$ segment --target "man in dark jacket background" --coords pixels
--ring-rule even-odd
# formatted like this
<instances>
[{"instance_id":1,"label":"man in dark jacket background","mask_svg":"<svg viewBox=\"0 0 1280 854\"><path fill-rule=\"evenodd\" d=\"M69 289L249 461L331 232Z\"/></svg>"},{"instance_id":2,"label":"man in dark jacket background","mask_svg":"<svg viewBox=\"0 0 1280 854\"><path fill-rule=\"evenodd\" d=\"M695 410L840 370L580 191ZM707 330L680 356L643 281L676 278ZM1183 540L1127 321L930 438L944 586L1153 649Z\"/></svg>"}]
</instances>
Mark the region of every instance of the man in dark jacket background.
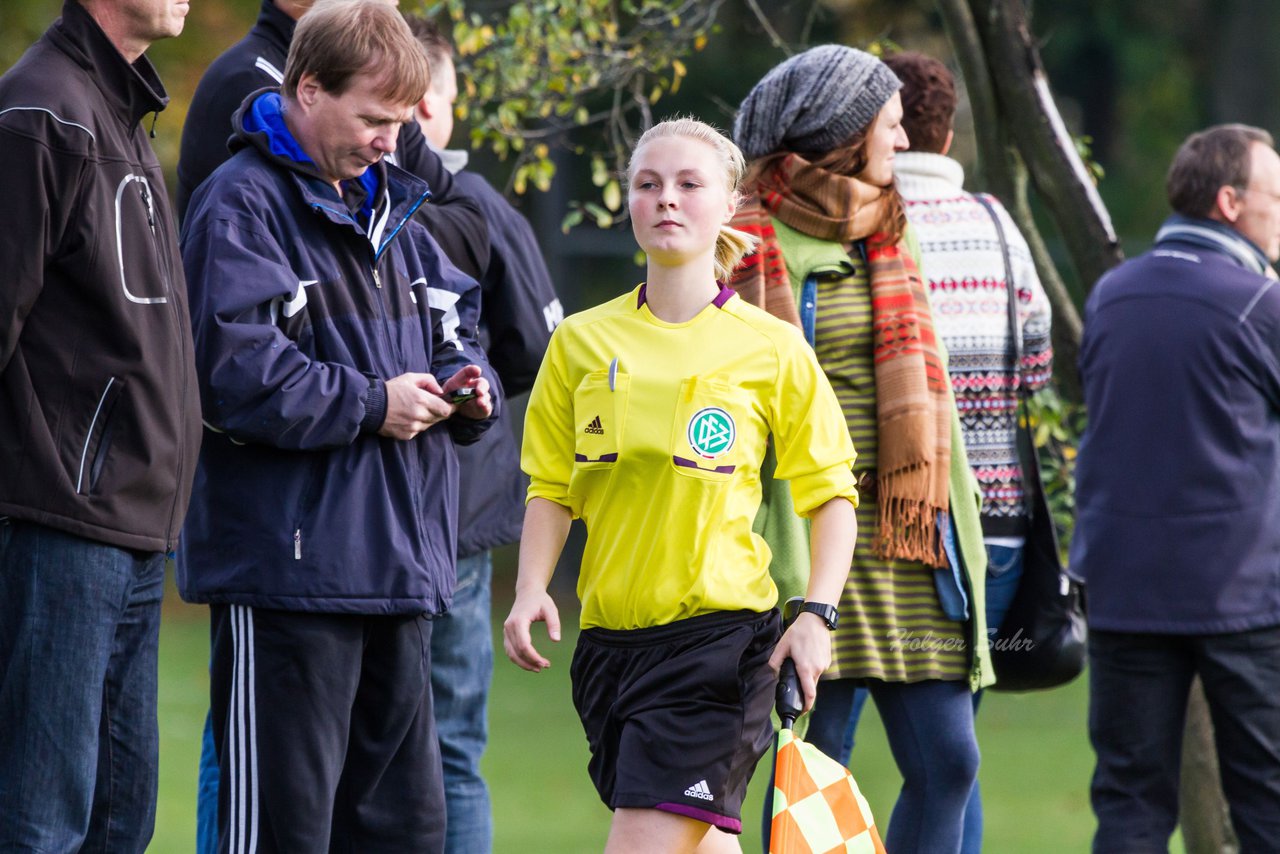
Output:
<instances>
[{"instance_id":1,"label":"man in dark jacket background","mask_svg":"<svg viewBox=\"0 0 1280 854\"><path fill-rule=\"evenodd\" d=\"M158 779L157 652L165 552L174 547L187 505L201 432L186 293L163 176L141 125L144 114L162 111L169 99L145 53L151 42L181 33L188 4L174 0L70 0L46 34L0 80L0 147L6 160L0 175L0 262L5 284L0 290L0 850L142 852L152 836Z\"/></svg>"},{"instance_id":2,"label":"man in dark jacket background","mask_svg":"<svg viewBox=\"0 0 1280 854\"><path fill-rule=\"evenodd\" d=\"M428 80L427 62L400 15L386 0L322 1L300 22L285 66L282 90L252 94L236 115L235 153L194 193L183 227L183 257L190 280L196 355L207 432L178 562L180 591L187 600L211 604L213 737L219 760L219 825L223 850L442 851L445 823L439 756L429 688L431 617L449 608L454 580L458 443L472 442L492 423L491 375L476 339L479 286L452 266L413 214L428 194L424 182L385 161ZM465 402L451 399L460 389L474 392Z\"/></svg>"},{"instance_id":3,"label":"man in dark jacket background","mask_svg":"<svg viewBox=\"0 0 1280 854\"><path fill-rule=\"evenodd\" d=\"M233 133L232 117L247 96L258 89L279 86L283 79L283 67L298 20L310 10L314 0L263 0L257 21L246 36L215 59L203 75L192 98L183 130L177 174L178 181L177 198L179 217L184 218L192 193L229 155L228 142ZM488 237L484 217L474 201L456 190L439 157L429 149L415 122L405 123L391 160L428 183L431 194L430 203L421 207L419 214L451 260L472 278L480 278L488 262Z\"/></svg>"},{"instance_id":4,"label":"man in dark jacket background","mask_svg":"<svg viewBox=\"0 0 1280 854\"><path fill-rule=\"evenodd\" d=\"M449 821L446 851L450 854L487 854L492 848L492 814L487 786L479 770L487 739L487 697L492 674L493 655L490 613L492 565L489 550L519 540L528 481L520 469L518 449L509 419L491 429L475 444L459 449L460 468L458 578L453 605L433 626L431 675ZM480 281L482 295L481 340L508 398L530 390L552 333L564 315L529 222L480 174L466 169L467 151L447 149L454 128L453 111L458 92L452 46L432 22L414 15L408 22L425 50L431 69L431 86L415 108L415 116L427 141L452 171L455 188L479 203L490 229L490 262Z\"/></svg>"},{"instance_id":5,"label":"man in dark jacket background","mask_svg":"<svg viewBox=\"0 0 1280 854\"><path fill-rule=\"evenodd\" d=\"M1192 678L1199 675L1211 710L1224 789L1242 853L1273 851L1280 837L1280 445L1280 291L1271 265L1280 255L1280 158L1264 130L1226 124L1193 135L1179 148L1166 187L1174 214L1159 230L1154 248L1103 276L1088 298L1080 363L1089 418L1076 469L1078 517L1070 564L1089 583L1090 733L1097 756L1091 799L1098 821L1094 852L1164 852L1178 818L1178 779L1185 711Z\"/></svg>"}]
</instances>

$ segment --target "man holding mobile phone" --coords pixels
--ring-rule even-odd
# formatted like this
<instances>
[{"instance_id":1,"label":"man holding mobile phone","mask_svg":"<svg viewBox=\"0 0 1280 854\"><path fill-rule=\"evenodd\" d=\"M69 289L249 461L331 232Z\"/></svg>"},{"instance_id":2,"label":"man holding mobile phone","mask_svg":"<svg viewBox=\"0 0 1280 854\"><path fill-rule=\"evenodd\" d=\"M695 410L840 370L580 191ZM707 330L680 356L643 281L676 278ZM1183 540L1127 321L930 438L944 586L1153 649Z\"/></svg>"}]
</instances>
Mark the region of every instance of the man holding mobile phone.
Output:
<instances>
[{"instance_id":1,"label":"man holding mobile phone","mask_svg":"<svg viewBox=\"0 0 1280 854\"><path fill-rule=\"evenodd\" d=\"M247 98L236 118L235 154L194 193L183 225L183 258L191 283L196 366L207 429L179 556L179 589L186 600L211 605L211 728L219 765L218 820L221 851L247 841L266 851L443 851L445 823L442 775L429 682L433 618L450 608L455 581L458 468L455 445L476 441L495 419L498 384L476 339L479 286L453 266L414 214L427 195L424 182L385 161L429 78L426 61L396 8L380 0L321 0L297 26L279 92L263 90Z\"/></svg>"}]
</instances>

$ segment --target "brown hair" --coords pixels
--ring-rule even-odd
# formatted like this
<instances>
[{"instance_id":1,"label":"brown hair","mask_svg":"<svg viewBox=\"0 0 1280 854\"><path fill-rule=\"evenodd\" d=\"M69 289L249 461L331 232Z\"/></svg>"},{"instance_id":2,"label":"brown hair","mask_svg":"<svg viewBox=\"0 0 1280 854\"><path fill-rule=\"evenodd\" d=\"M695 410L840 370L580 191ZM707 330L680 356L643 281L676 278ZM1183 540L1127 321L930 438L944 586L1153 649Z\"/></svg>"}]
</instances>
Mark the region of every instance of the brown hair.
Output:
<instances>
[{"instance_id":1,"label":"brown hair","mask_svg":"<svg viewBox=\"0 0 1280 854\"><path fill-rule=\"evenodd\" d=\"M904 111L902 122L912 150L941 154L953 125L957 102L954 79L947 67L937 59L918 52L899 52L883 60L902 82L901 94Z\"/></svg>"},{"instance_id":2,"label":"brown hair","mask_svg":"<svg viewBox=\"0 0 1280 854\"><path fill-rule=\"evenodd\" d=\"M445 60L452 60L454 53L453 45L435 22L419 14L411 14L404 16L412 33L422 47L426 54L433 83L442 78L442 67Z\"/></svg>"},{"instance_id":3,"label":"brown hair","mask_svg":"<svg viewBox=\"0 0 1280 854\"><path fill-rule=\"evenodd\" d=\"M1193 134L1184 141L1176 153L1166 178L1166 189L1169 202L1174 211L1189 217L1203 217L1213 211L1218 191L1226 185L1244 190L1249 183L1251 167L1250 146L1256 142L1274 148L1273 137L1265 130L1242 124L1223 124Z\"/></svg>"},{"instance_id":4,"label":"brown hair","mask_svg":"<svg viewBox=\"0 0 1280 854\"><path fill-rule=\"evenodd\" d=\"M357 74L374 73L381 82L376 93L395 104L412 105L419 100L430 84L430 71L425 54L397 9L386 0L321 0L299 21L288 55L281 91L286 98L295 98L303 74L314 74L322 88L331 95L343 95Z\"/></svg>"},{"instance_id":5,"label":"brown hair","mask_svg":"<svg viewBox=\"0 0 1280 854\"><path fill-rule=\"evenodd\" d=\"M710 146L716 153L723 169L727 188L736 205L740 198L740 188L746 167L743 155L737 146L716 128L691 117L679 117L661 122L644 132L635 145L631 158L632 164L638 152L650 141L663 138L678 138L694 140ZM721 225L717 237L714 260L716 280L727 281L742 258L755 247L757 240L754 236L731 227L727 223ZM629 187L633 176L631 163L627 171L627 183Z\"/></svg>"},{"instance_id":6,"label":"brown hair","mask_svg":"<svg viewBox=\"0 0 1280 854\"><path fill-rule=\"evenodd\" d=\"M855 133L845 144L817 157L811 161L814 165L838 175L857 178L867 167L867 141L871 130L880 119L880 112L871 124ZM907 220L904 203L895 183L883 189L887 199L881 220L875 227L876 231L887 235L888 243L896 243L906 234Z\"/></svg>"}]
</instances>

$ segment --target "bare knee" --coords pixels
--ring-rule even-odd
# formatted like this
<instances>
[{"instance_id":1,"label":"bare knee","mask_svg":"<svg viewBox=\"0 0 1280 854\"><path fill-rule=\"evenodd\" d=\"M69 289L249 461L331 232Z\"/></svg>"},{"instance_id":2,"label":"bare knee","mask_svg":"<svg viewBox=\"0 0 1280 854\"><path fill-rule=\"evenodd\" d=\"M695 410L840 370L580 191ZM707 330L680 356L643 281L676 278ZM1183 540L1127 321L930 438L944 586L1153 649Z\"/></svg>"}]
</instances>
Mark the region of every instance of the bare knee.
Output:
<instances>
[{"instance_id":1,"label":"bare knee","mask_svg":"<svg viewBox=\"0 0 1280 854\"><path fill-rule=\"evenodd\" d=\"M709 848L704 850L700 844L713 828L701 821L656 809L618 808L614 813L604 854L652 854L655 850L675 854L718 854L741 849ZM728 836L717 831L715 835Z\"/></svg>"}]
</instances>

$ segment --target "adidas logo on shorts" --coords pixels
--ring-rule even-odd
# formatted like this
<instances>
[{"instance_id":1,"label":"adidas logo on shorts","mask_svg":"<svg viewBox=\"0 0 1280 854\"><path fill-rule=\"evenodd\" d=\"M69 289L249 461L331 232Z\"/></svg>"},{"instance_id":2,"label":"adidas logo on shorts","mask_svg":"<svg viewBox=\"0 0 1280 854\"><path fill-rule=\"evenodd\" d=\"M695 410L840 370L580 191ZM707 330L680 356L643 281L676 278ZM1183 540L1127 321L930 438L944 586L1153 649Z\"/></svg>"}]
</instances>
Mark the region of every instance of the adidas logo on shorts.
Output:
<instances>
[{"instance_id":1,"label":"adidas logo on shorts","mask_svg":"<svg viewBox=\"0 0 1280 854\"><path fill-rule=\"evenodd\" d=\"M585 427L584 432L588 434L603 435L604 431L599 417L598 415Z\"/></svg>"},{"instance_id":2,"label":"adidas logo on shorts","mask_svg":"<svg viewBox=\"0 0 1280 854\"><path fill-rule=\"evenodd\" d=\"M685 796L696 798L708 801L715 799L710 791L705 778L684 791Z\"/></svg>"}]
</instances>

